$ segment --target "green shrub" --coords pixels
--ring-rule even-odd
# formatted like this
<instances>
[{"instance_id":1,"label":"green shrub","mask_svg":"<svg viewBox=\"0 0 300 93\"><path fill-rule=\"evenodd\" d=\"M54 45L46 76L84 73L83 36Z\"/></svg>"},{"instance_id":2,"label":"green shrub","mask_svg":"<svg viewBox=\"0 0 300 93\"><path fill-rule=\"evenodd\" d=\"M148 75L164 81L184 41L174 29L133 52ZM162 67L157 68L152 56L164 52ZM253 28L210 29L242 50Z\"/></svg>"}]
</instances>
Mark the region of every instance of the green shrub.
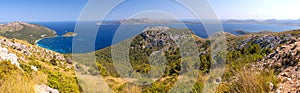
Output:
<instances>
[{"instance_id":1,"label":"green shrub","mask_svg":"<svg viewBox=\"0 0 300 93\"><path fill-rule=\"evenodd\" d=\"M30 66L25 64L21 64L20 66L22 69L23 70L28 73L32 73L33 71Z\"/></svg>"},{"instance_id":2,"label":"green shrub","mask_svg":"<svg viewBox=\"0 0 300 93\"><path fill-rule=\"evenodd\" d=\"M38 69L42 69L44 67L37 61L33 61L27 64L32 65L38 68Z\"/></svg>"},{"instance_id":3,"label":"green shrub","mask_svg":"<svg viewBox=\"0 0 300 93\"><path fill-rule=\"evenodd\" d=\"M78 85L77 78L73 76L68 76L57 71L49 71L48 74L49 74L47 78L48 83L47 85L52 88L57 89L62 93L79 93L80 91L80 89Z\"/></svg>"}]
</instances>

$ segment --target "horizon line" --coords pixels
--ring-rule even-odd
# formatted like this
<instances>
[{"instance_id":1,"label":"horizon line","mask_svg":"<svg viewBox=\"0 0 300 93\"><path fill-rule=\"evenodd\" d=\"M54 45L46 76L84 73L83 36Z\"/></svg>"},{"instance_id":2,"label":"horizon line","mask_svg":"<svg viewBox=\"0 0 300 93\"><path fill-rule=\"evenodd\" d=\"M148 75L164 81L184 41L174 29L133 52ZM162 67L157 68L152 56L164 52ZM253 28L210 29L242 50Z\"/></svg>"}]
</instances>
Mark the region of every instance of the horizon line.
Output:
<instances>
[{"instance_id":1,"label":"horizon line","mask_svg":"<svg viewBox=\"0 0 300 93\"><path fill-rule=\"evenodd\" d=\"M15 22L79 22L79 20L52 20L54 21L48 20L44 20L46 21L40 20L8 20L4 21L0 21L0 23ZM203 20L218 20L222 21L227 20L254 20L258 21L273 20L280 20L278 21L283 20L300 20L300 18L298 19L278 19L274 18L266 19L251 19L253 18L245 19L233 19L230 18L226 19L200 19ZM94 21L96 22L105 21L120 21L124 19L106 19L108 20L86 20L87 23L88 22ZM178 19L182 21L193 20L200 20L198 19L191 18L188 18L184 19ZM155 20L175 20L173 19L152 19ZM135 19L144 19L142 18L132 18ZM86 21L83 21L81 22L85 22ZM153 18L148 18L151 19ZM123 18L125 19L127 18Z\"/></svg>"}]
</instances>

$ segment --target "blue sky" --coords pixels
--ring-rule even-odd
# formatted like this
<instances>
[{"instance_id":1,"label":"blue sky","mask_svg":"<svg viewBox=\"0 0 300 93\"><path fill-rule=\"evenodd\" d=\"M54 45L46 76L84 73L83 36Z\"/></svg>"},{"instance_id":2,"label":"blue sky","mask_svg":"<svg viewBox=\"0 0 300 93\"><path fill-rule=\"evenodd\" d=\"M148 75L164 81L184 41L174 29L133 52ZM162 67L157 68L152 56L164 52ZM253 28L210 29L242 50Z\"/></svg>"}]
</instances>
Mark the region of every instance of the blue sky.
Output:
<instances>
[{"instance_id":1,"label":"blue sky","mask_svg":"<svg viewBox=\"0 0 300 93\"><path fill-rule=\"evenodd\" d=\"M87 2L87 0L1 0L0 3L0 21L61 21L72 20L76 20L80 14L81 11Z\"/></svg>"},{"instance_id":2,"label":"blue sky","mask_svg":"<svg viewBox=\"0 0 300 93\"><path fill-rule=\"evenodd\" d=\"M210 0L210 2L215 11L219 18L226 19L298 19L300 18L300 14L299 10L300 8L299 3L300 5L300 0Z\"/></svg>"},{"instance_id":3,"label":"blue sky","mask_svg":"<svg viewBox=\"0 0 300 93\"><path fill-rule=\"evenodd\" d=\"M1 0L0 7L0 21L70 21L77 20L82 10L85 6L89 0ZM300 0L208 0L215 11L215 12L220 19L283 19L300 19L300 13L298 9L300 9ZM108 19L120 19L129 17L138 12L146 10L161 10L167 12L176 16L181 19L189 19L193 18L192 14L185 7L181 6L176 3L165 0L130 0L115 8L109 16L108 14ZM150 16L161 18L165 18L154 14Z\"/></svg>"}]
</instances>

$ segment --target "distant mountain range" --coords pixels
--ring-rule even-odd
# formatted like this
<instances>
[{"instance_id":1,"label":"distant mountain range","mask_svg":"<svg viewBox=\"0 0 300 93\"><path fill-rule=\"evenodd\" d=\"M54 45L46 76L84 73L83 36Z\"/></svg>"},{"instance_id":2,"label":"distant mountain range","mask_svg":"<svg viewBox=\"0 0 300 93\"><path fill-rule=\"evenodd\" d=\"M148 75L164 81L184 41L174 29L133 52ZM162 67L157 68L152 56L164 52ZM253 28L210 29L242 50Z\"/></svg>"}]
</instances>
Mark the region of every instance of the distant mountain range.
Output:
<instances>
[{"instance_id":1,"label":"distant mountain range","mask_svg":"<svg viewBox=\"0 0 300 93\"><path fill-rule=\"evenodd\" d=\"M105 24L147 24L170 23L190 23L197 24L201 23L212 24L222 22L224 24L272 24L276 25L293 26L300 26L300 19L296 20L283 20L271 19L265 20L247 19L243 20L235 19L230 19L222 20L224 19L218 20L211 20L205 19L201 20L201 21L197 19L183 20L179 20L163 19L159 19L141 18L138 18L134 19L125 19L119 20L107 21L99 22L95 23L98 25Z\"/></svg>"},{"instance_id":2,"label":"distant mountain range","mask_svg":"<svg viewBox=\"0 0 300 93\"><path fill-rule=\"evenodd\" d=\"M264 20L258 20L251 19L247 20L223 20L222 23L238 24L273 24L277 25L292 26L300 26L300 19L296 20L278 20L274 19Z\"/></svg>"}]
</instances>

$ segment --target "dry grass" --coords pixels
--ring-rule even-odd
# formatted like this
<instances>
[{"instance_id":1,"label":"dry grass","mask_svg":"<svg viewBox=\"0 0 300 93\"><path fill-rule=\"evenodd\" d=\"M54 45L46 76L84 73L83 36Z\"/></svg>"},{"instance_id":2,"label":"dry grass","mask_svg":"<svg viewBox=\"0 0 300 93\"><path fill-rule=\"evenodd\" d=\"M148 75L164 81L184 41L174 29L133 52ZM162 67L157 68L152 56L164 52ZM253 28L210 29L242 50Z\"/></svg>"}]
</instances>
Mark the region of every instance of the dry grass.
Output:
<instances>
[{"instance_id":1,"label":"dry grass","mask_svg":"<svg viewBox=\"0 0 300 93\"><path fill-rule=\"evenodd\" d=\"M34 93L35 90L34 89L35 82L34 82L29 78L27 76L23 76L18 73L13 74L8 76L6 76L0 80L0 85L1 83L0 89L0 93Z\"/></svg>"},{"instance_id":2,"label":"dry grass","mask_svg":"<svg viewBox=\"0 0 300 93\"><path fill-rule=\"evenodd\" d=\"M135 85L131 85L129 86L124 88L122 92L120 93L142 93L142 89L139 87Z\"/></svg>"},{"instance_id":3,"label":"dry grass","mask_svg":"<svg viewBox=\"0 0 300 93\"><path fill-rule=\"evenodd\" d=\"M43 84L47 82L47 76L41 72L37 72L27 73L23 70L20 69L16 66L10 63L12 62L9 61L4 61L0 62L0 93L33 93L35 92L35 88L34 86L38 84Z\"/></svg>"},{"instance_id":4,"label":"dry grass","mask_svg":"<svg viewBox=\"0 0 300 93\"><path fill-rule=\"evenodd\" d=\"M83 90L84 93L113 93L112 89L108 86L106 82L100 77L88 75L83 75L79 74L77 75L79 82L79 84Z\"/></svg>"},{"instance_id":5,"label":"dry grass","mask_svg":"<svg viewBox=\"0 0 300 93\"><path fill-rule=\"evenodd\" d=\"M273 71L268 72L264 71L260 72L256 71L242 70L241 73L240 71L236 77L236 79L228 83L224 83L219 86L217 90L217 93L222 93L226 92L235 93L262 93L269 92L271 91L269 85L270 87L270 82L275 85L278 83L278 82L273 72Z\"/></svg>"},{"instance_id":6,"label":"dry grass","mask_svg":"<svg viewBox=\"0 0 300 93\"><path fill-rule=\"evenodd\" d=\"M30 76L21 72L15 72L11 74L8 74L2 78L0 80L0 93L34 93L35 89L34 89L35 87L34 86L38 84L43 84L47 82L47 77L46 75L39 72L35 73L34 73Z\"/></svg>"}]
</instances>

